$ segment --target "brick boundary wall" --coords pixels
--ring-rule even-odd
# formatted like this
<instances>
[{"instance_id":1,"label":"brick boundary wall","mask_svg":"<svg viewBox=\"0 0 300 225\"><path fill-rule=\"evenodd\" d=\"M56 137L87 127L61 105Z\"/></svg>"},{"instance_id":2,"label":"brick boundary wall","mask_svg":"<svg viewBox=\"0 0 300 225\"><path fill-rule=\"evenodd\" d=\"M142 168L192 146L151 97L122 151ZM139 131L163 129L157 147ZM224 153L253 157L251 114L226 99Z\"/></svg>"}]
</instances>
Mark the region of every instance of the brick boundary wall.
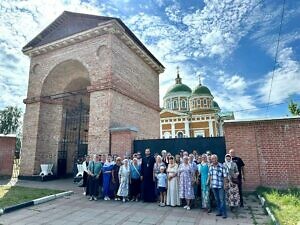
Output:
<instances>
[{"instance_id":1,"label":"brick boundary wall","mask_svg":"<svg viewBox=\"0 0 300 225\"><path fill-rule=\"evenodd\" d=\"M233 147L236 151L237 156L241 157L246 165L245 167L246 173L246 180L244 184L244 190L253 190L260 185L279 188L285 188L293 186L300 186L300 117L291 117L289 118L284 118L260 120L238 121L225 121L224 126L224 133L226 141L226 147L228 152Z\"/></svg>"},{"instance_id":2,"label":"brick boundary wall","mask_svg":"<svg viewBox=\"0 0 300 225\"><path fill-rule=\"evenodd\" d=\"M126 153L128 154L132 154L133 152L133 140L135 139L137 131L135 129L125 128L114 128L110 130L111 140L111 154L114 155L116 155L115 154L119 156L123 159Z\"/></svg>"},{"instance_id":3,"label":"brick boundary wall","mask_svg":"<svg viewBox=\"0 0 300 225\"><path fill-rule=\"evenodd\" d=\"M13 165L14 155L16 143L16 136L14 135L0 135L0 176L10 176L12 175Z\"/></svg>"}]
</instances>

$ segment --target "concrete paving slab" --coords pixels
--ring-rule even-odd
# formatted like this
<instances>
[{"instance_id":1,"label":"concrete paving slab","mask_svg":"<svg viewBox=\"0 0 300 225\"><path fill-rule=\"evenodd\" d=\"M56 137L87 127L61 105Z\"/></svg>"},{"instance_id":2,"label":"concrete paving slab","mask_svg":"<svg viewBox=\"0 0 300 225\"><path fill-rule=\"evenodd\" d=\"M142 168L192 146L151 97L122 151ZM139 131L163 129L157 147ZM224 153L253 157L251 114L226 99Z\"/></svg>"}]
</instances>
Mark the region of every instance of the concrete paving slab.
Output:
<instances>
[{"instance_id":1,"label":"concrete paving slab","mask_svg":"<svg viewBox=\"0 0 300 225\"><path fill-rule=\"evenodd\" d=\"M29 224L36 224L54 225L66 224L70 225L81 224L125 225L134 225L138 224L151 225L157 224L166 225L184 224L185 225L239 225L248 225L253 224L253 216L260 224L269 221L255 196L245 198L245 208L241 208L235 213L228 212L228 219L223 219L215 216L215 212L208 214L197 208L188 211L180 207L160 207L155 203L131 202L121 203L123 202L113 200L109 201L100 200L98 201L89 201L86 197L82 195L82 189L73 184L71 180L58 180L54 181L41 182L33 181L21 181L18 185L33 187L50 188L64 190L71 190L75 193L71 196L59 199L39 205L13 212L14 213L5 214L0 217L0 224L8 225Z\"/></svg>"}]
</instances>

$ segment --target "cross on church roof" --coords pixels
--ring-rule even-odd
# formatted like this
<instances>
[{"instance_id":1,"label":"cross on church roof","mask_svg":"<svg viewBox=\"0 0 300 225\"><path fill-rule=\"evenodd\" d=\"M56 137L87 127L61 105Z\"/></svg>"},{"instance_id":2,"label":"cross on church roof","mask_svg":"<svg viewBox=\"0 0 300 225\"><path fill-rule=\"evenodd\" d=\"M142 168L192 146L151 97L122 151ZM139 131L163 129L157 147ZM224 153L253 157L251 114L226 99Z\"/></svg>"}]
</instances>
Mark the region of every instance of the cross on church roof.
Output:
<instances>
[{"instance_id":1,"label":"cross on church roof","mask_svg":"<svg viewBox=\"0 0 300 225\"><path fill-rule=\"evenodd\" d=\"M176 83L177 84L181 84L181 79L179 73L179 68L181 67L178 66L176 67L177 71L177 78L175 79Z\"/></svg>"},{"instance_id":2,"label":"cross on church roof","mask_svg":"<svg viewBox=\"0 0 300 225\"><path fill-rule=\"evenodd\" d=\"M202 85L201 82L201 74L199 74L198 77L199 85L201 86Z\"/></svg>"}]
</instances>

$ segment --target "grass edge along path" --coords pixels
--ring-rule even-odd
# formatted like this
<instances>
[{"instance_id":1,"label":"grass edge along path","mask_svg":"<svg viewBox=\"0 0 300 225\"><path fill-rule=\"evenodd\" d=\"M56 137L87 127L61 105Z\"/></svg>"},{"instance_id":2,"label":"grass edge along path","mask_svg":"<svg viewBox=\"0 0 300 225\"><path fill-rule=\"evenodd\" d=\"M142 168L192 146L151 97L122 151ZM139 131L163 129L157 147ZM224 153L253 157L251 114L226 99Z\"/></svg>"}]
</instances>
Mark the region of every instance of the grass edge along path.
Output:
<instances>
[{"instance_id":1,"label":"grass edge along path","mask_svg":"<svg viewBox=\"0 0 300 225\"><path fill-rule=\"evenodd\" d=\"M296 225L300 224L300 189L298 188L291 188L284 190L280 190L272 188L262 187L257 187L256 192L265 198L266 202L266 206L268 206L275 217L280 224L281 225Z\"/></svg>"},{"instance_id":2,"label":"grass edge along path","mask_svg":"<svg viewBox=\"0 0 300 225\"><path fill-rule=\"evenodd\" d=\"M12 206L18 204L26 202L39 198L44 197L50 195L57 194L63 192L63 190L44 189L38 188L33 188L20 186L0 185L0 208L4 208Z\"/></svg>"}]
</instances>

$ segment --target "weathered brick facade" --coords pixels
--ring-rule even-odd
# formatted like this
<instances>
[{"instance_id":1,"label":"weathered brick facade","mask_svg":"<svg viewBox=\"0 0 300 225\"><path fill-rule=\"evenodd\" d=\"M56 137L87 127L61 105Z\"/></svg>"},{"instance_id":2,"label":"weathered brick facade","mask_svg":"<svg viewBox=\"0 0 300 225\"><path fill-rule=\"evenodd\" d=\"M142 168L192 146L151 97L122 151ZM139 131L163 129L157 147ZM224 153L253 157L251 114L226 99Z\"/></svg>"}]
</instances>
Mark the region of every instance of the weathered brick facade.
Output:
<instances>
[{"instance_id":1,"label":"weathered brick facade","mask_svg":"<svg viewBox=\"0 0 300 225\"><path fill-rule=\"evenodd\" d=\"M259 185L275 187L279 187L300 186L300 117L289 118L247 121L225 122L224 127L227 149L235 148L238 156L242 158L246 165L246 176L245 189L251 190L255 189Z\"/></svg>"},{"instance_id":2,"label":"weathered brick facade","mask_svg":"<svg viewBox=\"0 0 300 225\"><path fill-rule=\"evenodd\" d=\"M88 151L92 153L108 153L110 149L110 128L119 127L134 127L139 131L135 134L139 138L159 138L159 75L163 70L163 66L154 60L153 56L143 48L142 44L114 19L112 19L89 30L84 31L38 47L24 51L31 59L27 99L25 99L26 109L24 120L24 134L21 158L21 175L31 175L40 173L40 163L53 163L56 173L57 155L60 140L62 140L63 120L66 104L65 100L46 97L52 95L83 89L88 93L85 101L89 106ZM77 152L69 150L68 155L67 174L72 171L74 157ZM118 144L118 151L122 152L128 149L127 143L123 147ZM66 18L62 17L57 23L71 16L78 16L77 14L67 13ZM80 14L80 17L91 16Z\"/></svg>"},{"instance_id":3,"label":"weathered brick facade","mask_svg":"<svg viewBox=\"0 0 300 225\"><path fill-rule=\"evenodd\" d=\"M114 128L110 130L111 134L111 154L114 155L116 154L117 155L123 158L125 155L126 154L131 154L133 151L133 141L136 137L137 133L137 131L130 128Z\"/></svg>"},{"instance_id":4,"label":"weathered brick facade","mask_svg":"<svg viewBox=\"0 0 300 225\"><path fill-rule=\"evenodd\" d=\"M16 136L14 135L0 135L0 176L10 176L12 175L13 165L14 154L16 145Z\"/></svg>"}]
</instances>

